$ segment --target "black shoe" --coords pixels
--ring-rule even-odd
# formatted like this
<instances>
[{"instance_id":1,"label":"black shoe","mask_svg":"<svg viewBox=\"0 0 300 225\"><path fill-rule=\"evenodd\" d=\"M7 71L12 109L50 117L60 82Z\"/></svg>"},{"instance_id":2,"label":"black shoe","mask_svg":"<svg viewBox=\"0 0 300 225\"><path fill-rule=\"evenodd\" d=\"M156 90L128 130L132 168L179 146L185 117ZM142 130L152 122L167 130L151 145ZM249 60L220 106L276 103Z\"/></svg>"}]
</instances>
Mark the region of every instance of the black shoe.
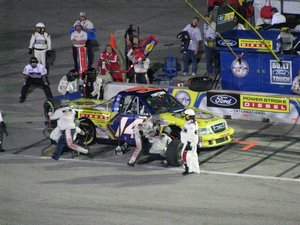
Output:
<instances>
[{"instance_id":1,"label":"black shoe","mask_svg":"<svg viewBox=\"0 0 300 225\"><path fill-rule=\"evenodd\" d=\"M72 151L71 155L72 153L72 158L78 157L80 154L80 153L76 151Z\"/></svg>"},{"instance_id":2,"label":"black shoe","mask_svg":"<svg viewBox=\"0 0 300 225\"><path fill-rule=\"evenodd\" d=\"M20 97L19 102L20 103L24 103L25 102L25 98Z\"/></svg>"},{"instance_id":3,"label":"black shoe","mask_svg":"<svg viewBox=\"0 0 300 225\"><path fill-rule=\"evenodd\" d=\"M57 160L55 161L59 160L59 158L55 156L52 156L52 159Z\"/></svg>"},{"instance_id":4,"label":"black shoe","mask_svg":"<svg viewBox=\"0 0 300 225\"><path fill-rule=\"evenodd\" d=\"M128 161L127 165L131 167L134 167L136 165L133 163L129 163Z\"/></svg>"},{"instance_id":5,"label":"black shoe","mask_svg":"<svg viewBox=\"0 0 300 225\"><path fill-rule=\"evenodd\" d=\"M4 149L0 149L0 152L5 152L5 150Z\"/></svg>"},{"instance_id":6,"label":"black shoe","mask_svg":"<svg viewBox=\"0 0 300 225\"><path fill-rule=\"evenodd\" d=\"M189 173L185 171L185 172L182 173L183 176L185 176L189 174Z\"/></svg>"}]
</instances>

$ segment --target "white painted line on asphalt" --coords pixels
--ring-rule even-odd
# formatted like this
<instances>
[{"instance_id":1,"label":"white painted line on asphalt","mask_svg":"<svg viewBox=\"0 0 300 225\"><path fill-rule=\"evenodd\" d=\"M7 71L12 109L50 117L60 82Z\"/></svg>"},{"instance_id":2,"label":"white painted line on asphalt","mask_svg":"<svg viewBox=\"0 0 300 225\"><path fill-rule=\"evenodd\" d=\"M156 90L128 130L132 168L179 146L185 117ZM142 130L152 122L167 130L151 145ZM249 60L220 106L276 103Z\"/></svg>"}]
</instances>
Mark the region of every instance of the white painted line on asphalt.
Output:
<instances>
[{"instance_id":1,"label":"white painted line on asphalt","mask_svg":"<svg viewBox=\"0 0 300 225\"><path fill-rule=\"evenodd\" d=\"M258 175L242 174L225 172L211 171L201 170L201 167L200 169L201 173L199 174L209 174L213 175L230 176L239 177L250 178L268 180L281 181L296 182L300 183L300 179L286 178L282 177L278 177L266 176ZM73 162L81 162L93 164L97 164L99 163L107 165L116 166L125 166L129 168L131 168L126 165L126 163L116 162L110 162L102 160L96 159L98 160L87 160L79 159L61 158L57 161L55 161L50 157L40 156L22 155L22 157L26 158L37 159L45 159L49 160L50 159L54 162L64 161ZM143 168L166 170L164 169L178 171L182 171L184 170L180 167L174 168L176 167L170 167L166 168L150 165L137 165L137 169L139 167ZM15 156L19 156L21 155L12 155Z\"/></svg>"}]
</instances>

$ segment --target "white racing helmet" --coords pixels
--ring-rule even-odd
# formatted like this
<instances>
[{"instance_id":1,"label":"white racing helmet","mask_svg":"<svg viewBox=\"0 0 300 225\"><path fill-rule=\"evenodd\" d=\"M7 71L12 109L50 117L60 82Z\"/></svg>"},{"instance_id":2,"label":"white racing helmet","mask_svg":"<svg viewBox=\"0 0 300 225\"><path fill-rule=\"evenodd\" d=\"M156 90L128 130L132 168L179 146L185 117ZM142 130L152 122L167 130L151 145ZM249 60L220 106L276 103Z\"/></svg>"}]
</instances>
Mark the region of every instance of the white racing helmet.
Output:
<instances>
[{"instance_id":1,"label":"white racing helmet","mask_svg":"<svg viewBox=\"0 0 300 225\"><path fill-rule=\"evenodd\" d=\"M45 27L44 23L38 22L40 23L37 23L35 27L38 28L45 28Z\"/></svg>"},{"instance_id":2,"label":"white racing helmet","mask_svg":"<svg viewBox=\"0 0 300 225\"><path fill-rule=\"evenodd\" d=\"M164 126L162 130L162 133L169 135L170 135L171 131L171 128L168 126Z\"/></svg>"},{"instance_id":3,"label":"white racing helmet","mask_svg":"<svg viewBox=\"0 0 300 225\"><path fill-rule=\"evenodd\" d=\"M186 120L194 119L195 117L195 111L192 109L186 109L184 112Z\"/></svg>"},{"instance_id":4,"label":"white racing helmet","mask_svg":"<svg viewBox=\"0 0 300 225\"><path fill-rule=\"evenodd\" d=\"M69 106L70 100L66 99L62 99L60 102L61 107L65 107Z\"/></svg>"}]
</instances>

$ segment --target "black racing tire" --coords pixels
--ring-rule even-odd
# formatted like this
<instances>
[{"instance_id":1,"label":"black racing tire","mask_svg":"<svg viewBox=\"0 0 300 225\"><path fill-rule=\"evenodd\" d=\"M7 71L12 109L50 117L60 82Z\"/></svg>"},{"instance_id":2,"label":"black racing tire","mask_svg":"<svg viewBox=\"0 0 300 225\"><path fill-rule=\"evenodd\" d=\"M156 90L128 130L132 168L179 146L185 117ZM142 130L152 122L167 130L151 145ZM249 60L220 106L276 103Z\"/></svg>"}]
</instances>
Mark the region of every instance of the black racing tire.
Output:
<instances>
[{"instance_id":1,"label":"black racing tire","mask_svg":"<svg viewBox=\"0 0 300 225\"><path fill-rule=\"evenodd\" d=\"M173 140L176 139L180 139L180 136L181 128L180 128L177 126L173 125L169 125L169 126L171 129L171 133L170 135Z\"/></svg>"},{"instance_id":2,"label":"black racing tire","mask_svg":"<svg viewBox=\"0 0 300 225\"><path fill-rule=\"evenodd\" d=\"M175 139L168 145L166 153L167 158L167 162L169 166L178 167L182 165L183 163L181 155L181 150L182 152L183 145L180 140Z\"/></svg>"},{"instance_id":3,"label":"black racing tire","mask_svg":"<svg viewBox=\"0 0 300 225\"><path fill-rule=\"evenodd\" d=\"M212 89L213 81L214 80L210 77L206 76L199 76L201 77L196 76L198 77L193 77L188 80L188 85L189 89L193 91L198 92L206 91Z\"/></svg>"},{"instance_id":4,"label":"black racing tire","mask_svg":"<svg viewBox=\"0 0 300 225\"><path fill-rule=\"evenodd\" d=\"M78 143L82 145L90 145L94 143L95 143L96 139L96 132L94 124L90 121L86 119L80 119L80 123L79 128L85 132L85 135L78 135Z\"/></svg>"},{"instance_id":5,"label":"black racing tire","mask_svg":"<svg viewBox=\"0 0 300 225\"><path fill-rule=\"evenodd\" d=\"M45 101L43 106L44 110L44 115L45 119L48 124L48 127L53 128L55 128L57 125L56 119L55 121L50 121L48 114L50 112L56 112L54 111L60 107L60 100L56 99L51 98L53 99L48 99Z\"/></svg>"}]
</instances>

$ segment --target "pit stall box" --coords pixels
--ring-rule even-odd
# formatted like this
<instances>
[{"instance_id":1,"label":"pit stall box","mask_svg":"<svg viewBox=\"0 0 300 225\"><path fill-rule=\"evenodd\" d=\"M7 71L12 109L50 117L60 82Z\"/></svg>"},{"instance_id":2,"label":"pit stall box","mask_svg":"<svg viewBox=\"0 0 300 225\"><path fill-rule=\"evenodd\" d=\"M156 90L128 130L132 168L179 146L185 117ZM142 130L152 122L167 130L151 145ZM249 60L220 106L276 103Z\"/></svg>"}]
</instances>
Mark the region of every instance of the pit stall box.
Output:
<instances>
[{"instance_id":1,"label":"pit stall box","mask_svg":"<svg viewBox=\"0 0 300 225\"><path fill-rule=\"evenodd\" d=\"M271 93L291 94L291 87L293 79L297 74L300 68L300 57L297 53L296 47L299 45L300 33L295 33L283 32L280 30L265 30L259 31L260 35L265 39L265 43L253 30L230 30L222 33L223 40L217 36L216 43L216 47L220 53L221 75L221 84L223 90L230 90ZM225 43L226 42L238 56L242 56L240 60L236 59ZM280 60L278 61L276 58L266 46L266 43L271 48Z\"/></svg>"}]
</instances>

